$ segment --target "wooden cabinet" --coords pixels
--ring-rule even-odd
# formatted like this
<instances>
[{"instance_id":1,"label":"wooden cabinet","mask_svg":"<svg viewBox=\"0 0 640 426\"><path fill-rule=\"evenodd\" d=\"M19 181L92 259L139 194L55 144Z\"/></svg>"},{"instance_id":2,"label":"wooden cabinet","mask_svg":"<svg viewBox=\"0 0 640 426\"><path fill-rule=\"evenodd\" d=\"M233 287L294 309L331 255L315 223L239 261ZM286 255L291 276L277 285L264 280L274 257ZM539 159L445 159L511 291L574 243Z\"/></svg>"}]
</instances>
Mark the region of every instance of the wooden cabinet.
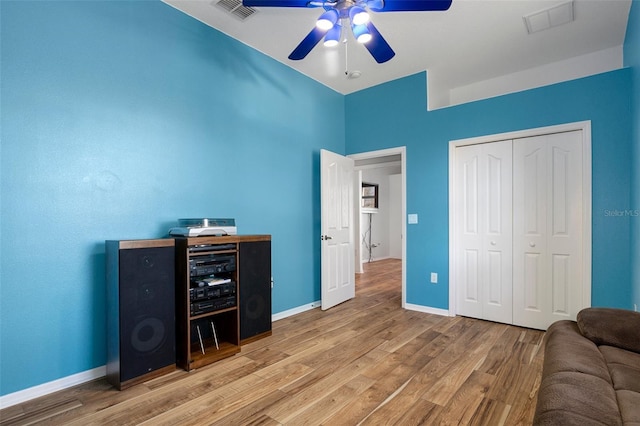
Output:
<instances>
[{"instance_id":1,"label":"wooden cabinet","mask_svg":"<svg viewBox=\"0 0 640 426\"><path fill-rule=\"evenodd\" d=\"M236 354L240 351L240 314L239 310L242 280L238 263L242 261L239 257L240 244L249 242L270 241L270 235L253 235L249 236L224 236L176 238L176 360L178 366L188 371Z\"/></svg>"}]
</instances>

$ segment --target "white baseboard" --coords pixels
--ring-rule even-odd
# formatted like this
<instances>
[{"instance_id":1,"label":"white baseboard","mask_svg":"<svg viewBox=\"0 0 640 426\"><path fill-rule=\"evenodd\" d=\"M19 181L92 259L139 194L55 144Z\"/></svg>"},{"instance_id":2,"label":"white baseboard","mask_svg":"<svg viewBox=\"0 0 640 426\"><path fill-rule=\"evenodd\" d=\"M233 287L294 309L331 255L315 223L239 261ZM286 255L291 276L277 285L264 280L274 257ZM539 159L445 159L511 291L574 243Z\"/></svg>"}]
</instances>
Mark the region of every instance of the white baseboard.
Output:
<instances>
[{"instance_id":1,"label":"white baseboard","mask_svg":"<svg viewBox=\"0 0 640 426\"><path fill-rule=\"evenodd\" d=\"M294 308L284 311L272 315L272 321L274 322L294 315L299 314L306 311L314 309L321 306L321 301L316 301L309 304L307 304Z\"/></svg>"},{"instance_id":2,"label":"white baseboard","mask_svg":"<svg viewBox=\"0 0 640 426\"><path fill-rule=\"evenodd\" d=\"M84 383L106 376L106 366L101 366L96 368L65 377L46 383L29 388L6 395L0 396L0 409L2 409L39 397Z\"/></svg>"},{"instance_id":3,"label":"white baseboard","mask_svg":"<svg viewBox=\"0 0 640 426\"><path fill-rule=\"evenodd\" d=\"M362 259L362 263L364 264L368 263L384 260L393 258L390 256L384 256L382 257L373 257L370 262L368 258L364 259Z\"/></svg>"},{"instance_id":4,"label":"white baseboard","mask_svg":"<svg viewBox=\"0 0 640 426\"><path fill-rule=\"evenodd\" d=\"M410 304L405 304L405 309L415 311L432 314L443 316L453 316L450 311L445 309L435 308L420 305Z\"/></svg>"}]
</instances>

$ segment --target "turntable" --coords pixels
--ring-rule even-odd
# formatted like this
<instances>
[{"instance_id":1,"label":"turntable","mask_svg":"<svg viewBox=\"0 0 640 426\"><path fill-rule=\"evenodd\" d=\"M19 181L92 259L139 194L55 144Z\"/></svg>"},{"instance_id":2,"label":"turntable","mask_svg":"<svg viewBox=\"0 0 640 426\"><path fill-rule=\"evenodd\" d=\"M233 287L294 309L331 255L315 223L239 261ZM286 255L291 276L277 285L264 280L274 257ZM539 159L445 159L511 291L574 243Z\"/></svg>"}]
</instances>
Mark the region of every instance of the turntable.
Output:
<instances>
[{"instance_id":1,"label":"turntable","mask_svg":"<svg viewBox=\"0 0 640 426\"><path fill-rule=\"evenodd\" d=\"M227 219L197 218L199 219L178 219L178 227L171 228L169 232L170 236L183 236L187 237L212 236L237 235L237 230L234 219L225 218Z\"/></svg>"}]
</instances>

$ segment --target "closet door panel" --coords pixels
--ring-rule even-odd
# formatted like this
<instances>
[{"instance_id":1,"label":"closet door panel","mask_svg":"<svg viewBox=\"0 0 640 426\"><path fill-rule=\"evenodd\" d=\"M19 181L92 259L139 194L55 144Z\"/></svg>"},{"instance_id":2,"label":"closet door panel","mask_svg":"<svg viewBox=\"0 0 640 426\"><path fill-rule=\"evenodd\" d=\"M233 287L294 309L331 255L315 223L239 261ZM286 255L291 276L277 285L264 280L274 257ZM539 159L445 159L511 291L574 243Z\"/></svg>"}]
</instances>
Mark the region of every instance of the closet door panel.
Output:
<instances>
[{"instance_id":1,"label":"closet door panel","mask_svg":"<svg viewBox=\"0 0 640 426\"><path fill-rule=\"evenodd\" d=\"M480 291L479 284L480 274L479 267L478 250L474 250L465 250L464 255L464 290L463 294L464 302L468 304L473 304L476 309L480 309Z\"/></svg>"},{"instance_id":2,"label":"closet door panel","mask_svg":"<svg viewBox=\"0 0 640 426\"><path fill-rule=\"evenodd\" d=\"M583 200L582 171L582 131L550 135L548 140L551 159L550 205L549 220L550 224L549 235L550 266L553 289L550 304L550 321L565 319L575 320L577 314L583 307L582 281L583 261L583 214L582 210Z\"/></svg>"},{"instance_id":3,"label":"closet door panel","mask_svg":"<svg viewBox=\"0 0 640 426\"><path fill-rule=\"evenodd\" d=\"M574 319L581 306L582 236L582 154L581 131L576 131L515 140L513 145L514 173L514 324L534 328L545 329L553 322L560 319Z\"/></svg>"},{"instance_id":4,"label":"closet door panel","mask_svg":"<svg viewBox=\"0 0 640 426\"><path fill-rule=\"evenodd\" d=\"M456 269L456 280L459 284L457 295L457 312L462 315L479 318L483 317L480 286L482 281L480 270L481 261L480 257L481 237L479 229L479 207L478 203L479 191L479 170L480 152L470 147L462 147L456 150L456 176L457 188L455 201L456 205L456 245L458 249L455 262L459 265Z\"/></svg>"},{"instance_id":5,"label":"closet door panel","mask_svg":"<svg viewBox=\"0 0 640 426\"><path fill-rule=\"evenodd\" d=\"M545 301L550 293L550 283L547 265L545 258L547 254L546 241L547 217L547 194L548 180L546 136L515 140L513 147L514 193L513 202L514 248L513 261L514 309L513 316L514 324L526 326L535 318L545 311Z\"/></svg>"},{"instance_id":6,"label":"closet door panel","mask_svg":"<svg viewBox=\"0 0 640 426\"><path fill-rule=\"evenodd\" d=\"M483 176L486 193L482 199L484 203L483 210L485 214L481 216L484 231L483 240L483 262L485 266L484 285L484 319L508 323L512 322L512 168L512 141L508 140L481 145L483 155L485 171Z\"/></svg>"},{"instance_id":7,"label":"closet door panel","mask_svg":"<svg viewBox=\"0 0 640 426\"><path fill-rule=\"evenodd\" d=\"M552 277L552 300L551 311L554 316L561 316L566 318L570 317L571 313L570 299L571 295L571 274L569 269L571 264L571 259L569 255L552 255L551 263Z\"/></svg>"},{"instance_id":8,"label":"closet door panel","mask_svg":"<svg viewBox=\"0 0 640 426\"><path fill-rule=\"evenodd\" d=\"M514 304L524 306L524 309L531 312L541 312L543 308L540 301L543 300L545 282L541 277L545 276L544 265L544 261L540 253L529 252L523 253L524 261L520 270L521 265L518 261L514 259L514 270L518 275L518 280L514 279L514 285L520 286L514 292ZM521 301L520 297L524 298Z\"/></svg>"},{"instance_id":9,"label":"closet door panel","mask_svg":"<svg viewBox=\"0 0 640 426\"><path fill-rule=\"evenodd\" d=\"M456 279L459 284L457 298L457 312L462 315L502 322L512 322L512 309L511 252L512 248L511 189L511 140L487 144L461 147L456 149L456 246L458 250L456 254Z\"/></svg>"},{"instance_id":10,"label":"closet door panel","mask_svg":"<svg viewBox=\"0 0 640 426\"><path fill-rule=\"evenodd\" d=\"M488 271L487 280L487 285L488 289L487 296L487 304L497 306L503 306L506 302L504 299L505 289L504 291L505 285L510 285L510 282L505 283L502 274L503 265L505 260L502 253L498 251L488 251L488 263L487 267Z\"/></svg>"}]
</instances>

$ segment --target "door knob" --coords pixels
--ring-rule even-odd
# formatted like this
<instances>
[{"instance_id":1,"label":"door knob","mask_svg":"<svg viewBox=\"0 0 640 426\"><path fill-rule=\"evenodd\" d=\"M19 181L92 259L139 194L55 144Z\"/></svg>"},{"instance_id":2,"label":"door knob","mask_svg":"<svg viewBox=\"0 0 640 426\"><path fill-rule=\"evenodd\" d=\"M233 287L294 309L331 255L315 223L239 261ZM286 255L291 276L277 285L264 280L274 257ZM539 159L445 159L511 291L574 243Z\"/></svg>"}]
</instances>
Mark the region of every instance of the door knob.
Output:
<instances>
[{"instance_id":1,"label":"door knob","mask_svg":"<svg viewBox=\"0 0 640 426\"><path fill-rule=\"evenodd\" d=\"M496 244L496 241L492 241L489 243L493 246L497 245Z\"/></svg>"},{"instance_id":2,"label":"door knob","mask_svg":"<svg viewBox=\"0 0 640 426\"><path fill-rule=\"evenodd\" d=\"M321 240L331 240L332 238L332 237L327 235L323 235L322 237L321 235Z\"/></svg>"},{"instance_id":3,"label":"door knob","mask_svg":"<svg viewBox=\"0 0 640 426\"><path fill-rule=\"evenodd\" d=\"M534 242L530 242L529 245L531 247L535 247L536 244Z\"/></svg>"}]
</instances>

